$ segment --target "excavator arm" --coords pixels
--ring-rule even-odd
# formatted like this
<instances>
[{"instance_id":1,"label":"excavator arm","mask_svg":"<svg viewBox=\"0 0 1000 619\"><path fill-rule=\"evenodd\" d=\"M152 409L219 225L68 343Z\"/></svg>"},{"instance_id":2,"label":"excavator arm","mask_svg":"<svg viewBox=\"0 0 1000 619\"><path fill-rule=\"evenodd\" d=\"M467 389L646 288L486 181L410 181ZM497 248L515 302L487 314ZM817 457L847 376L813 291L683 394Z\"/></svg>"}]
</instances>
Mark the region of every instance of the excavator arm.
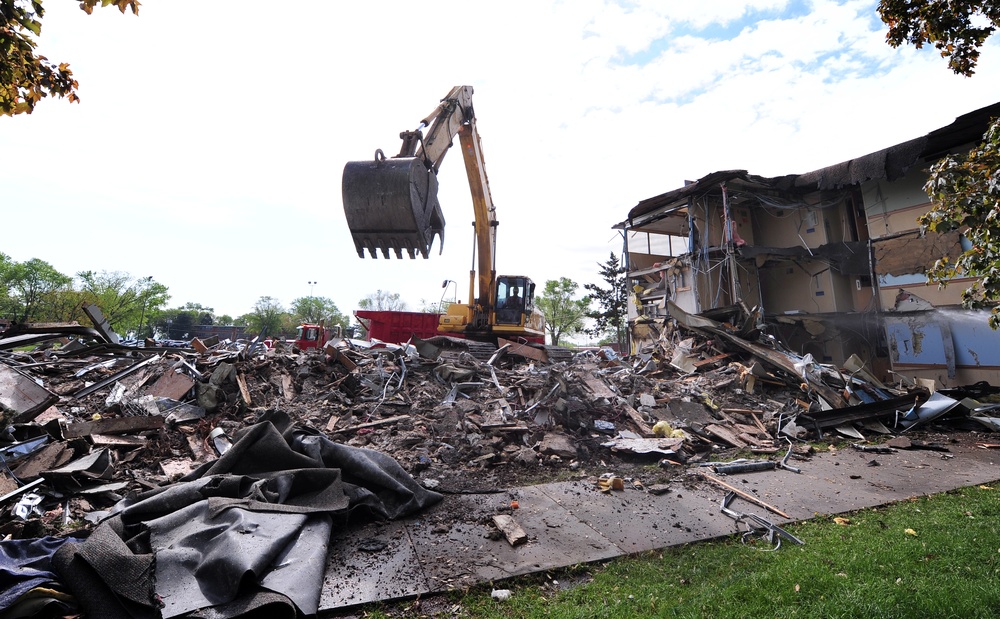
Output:
<instances>
[{"instance_id":1,"label":"excavator arm","mask_svg":"<svg viewBox=\"0 0 1000 619\"><path fill-rule=\"evenodd\" d=\"M483 153L472 102L473 87L457 85L420 124L416 130L401 132L402 146L399 155L387 160L379 149L373 161L348 162L343 170L342 189L345 213L359 256L364 257L365 251L374 259L379 251L388 259L393 252L400 259L404 251L413 259L418 252L427 259L435 236L440 236L442 245L445 221L437 198L437 173L457 134L461 146L472 197L477 255L475 261L477 268L470 273L470 302L475 297L476 315L472 322L482 322L491 308L495 275L496 218L484 164ZM478 292L474 297L473 286L478 282Z\"/></svg>"}]
</instances>

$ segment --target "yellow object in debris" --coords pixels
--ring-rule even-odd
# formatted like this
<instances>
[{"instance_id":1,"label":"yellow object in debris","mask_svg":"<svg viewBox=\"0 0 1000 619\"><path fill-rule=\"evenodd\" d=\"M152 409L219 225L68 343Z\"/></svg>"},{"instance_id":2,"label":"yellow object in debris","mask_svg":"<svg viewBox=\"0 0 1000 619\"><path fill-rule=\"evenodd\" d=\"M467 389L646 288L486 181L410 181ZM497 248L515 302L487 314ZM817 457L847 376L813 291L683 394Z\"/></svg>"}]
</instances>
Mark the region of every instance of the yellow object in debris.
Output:
<instances>
[{"instance_id":1,"label":"yellow object in debris","mask_svg":"<svg viewBox=\"0 0 1000 619\"><path fill-rule=\"evenodd\" d=\"M666 437L671 436L674 431L672 427L665 421L659 421L651 428L655 436L662 437Z\"/></svg>"},{"instance_id":2,"label":"yellow object in debris","mask_svg":"<svg viewBox=\"0 0 1000 619\"><path fill-rule=\"evenodd\" d=\"M601 492L608 493L612 490L619 491L624 491L624 479L613 475L614 474L604 474L598 479L597 484L598 487Z\"/></svg>"},{"instance_id":3,"label":"yellow object in debris","mask_svg":"<svg viewBox=\"0 0 1000 619\"><path fill-rule=\"evenodd\" d=\"M847 518L843 517L835 517L833 520L836 524L844 526L849 525L851 521Z\"/></svg>"}]
</instances>

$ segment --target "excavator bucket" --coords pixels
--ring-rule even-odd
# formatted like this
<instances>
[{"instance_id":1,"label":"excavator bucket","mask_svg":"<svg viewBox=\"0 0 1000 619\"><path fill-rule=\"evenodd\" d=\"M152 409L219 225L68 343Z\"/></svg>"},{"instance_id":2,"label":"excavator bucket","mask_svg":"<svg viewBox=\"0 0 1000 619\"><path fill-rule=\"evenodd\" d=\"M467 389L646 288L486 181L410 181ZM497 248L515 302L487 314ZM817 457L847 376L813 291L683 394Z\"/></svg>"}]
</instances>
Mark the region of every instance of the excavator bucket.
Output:
<instances>
[{"instance_id":1,"label":"excavator bucket","mask_svg":"<svg viewBox=\"0 0 1000 619\"><path fill-rule=\"evenodd\" d=\"M437 196L438 183L435 173L427 168L421 160L416 158L385 158L379 150L374 160L349 162L345 165L342 178L342 195L346 218L359 256L364 258L365 250L375 259L379 250L388 260L391 251L400 259L404 251L413 259L417 252L427 259L436 234L440 236L442 245L445 223Z\"/></svg>"}]
</instances>

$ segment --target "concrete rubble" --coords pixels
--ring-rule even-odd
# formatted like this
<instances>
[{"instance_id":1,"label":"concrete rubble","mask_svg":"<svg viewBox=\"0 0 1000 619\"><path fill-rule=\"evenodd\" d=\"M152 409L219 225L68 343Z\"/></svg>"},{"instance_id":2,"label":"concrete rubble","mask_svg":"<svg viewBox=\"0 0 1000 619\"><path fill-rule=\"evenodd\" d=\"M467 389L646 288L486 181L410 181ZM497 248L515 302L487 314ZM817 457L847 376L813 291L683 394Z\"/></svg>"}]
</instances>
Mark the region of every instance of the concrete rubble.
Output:
<instances>
[{"instance_id":1,"label":"concrete rubble","mask_svg":"<svg viewBox=\"0 0 1000 619\"><path fill-rule=\"evenodd\" d=\"M751 317L739 327L676 311L653 340L634 355L621 356L610 349L586 350L547 364L503 349L472 352L441 338L398 346L343 339L329 342L323 350L301 351L280 343L269 349L254 342L200 341L188 348L125 347L103 328L92 329L73 324L24 326L0 335L0 540L84 539L131 497L171 487L219 459L248 429L277 414L331 442L387 454L424 488L447 495L494 493L560 478L584 481L605 494L631 490L660 495L672 481L713 486L735 472L782 469L792 474L808 467L816 441L846 441L856 450L930 449L946 452L953 433L961 433L986 450L999 446L989 435L1000 423L992 405L1000 399L1000 389L984 384L933 393L904 379L892 386L874 379L856 357L843 367L826 366L788 352L753 330ZM471 507L468 516L493 528L493 543L517 546L528 541L514 504L487 514Z\"/></svg>"}]
</instances>

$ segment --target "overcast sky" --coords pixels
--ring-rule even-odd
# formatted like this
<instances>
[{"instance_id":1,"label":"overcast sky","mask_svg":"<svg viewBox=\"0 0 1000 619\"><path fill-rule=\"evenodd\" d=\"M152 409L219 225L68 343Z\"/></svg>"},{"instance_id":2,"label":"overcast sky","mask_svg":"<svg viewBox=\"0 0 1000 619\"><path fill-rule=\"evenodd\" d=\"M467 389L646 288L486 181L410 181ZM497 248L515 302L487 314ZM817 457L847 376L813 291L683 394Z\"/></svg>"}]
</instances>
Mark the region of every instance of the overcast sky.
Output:
<instances>
[{"instance_id":1,"label":"overcast sky","mask_svg":"<svg viewBox=\"0 0 1000 619\"><path fill-rule=\"evenodd\" d=\"M32 114L1 119L0 202L5 219L0 250L19 262L39 257L69 276L83 270L128 272L169 286L171 308L193 301L234 316L250 312L257 298L271 295L286 305L308 294L330 297L347 314L376 289L400 293L411 309L440 300L443 280L456 280L464 300L472 258L471 204L461 156L451 153L442 167L440 199L448 223L443 254L415 260L359 259L347 228L341 198L341 173L346 162L399 151L399 131L412 129L454 85L471 85L498 221L498 273L531 276L539 286L558 277L599 284L598 265L623 246L614 226L638 202L720 169L743 169L766 177L811 171L926 134L965 113L1000 100L1000 41L989 39L975 78L956 77L933 49L890 49L873 1L714 0L700 3L589 0L446 3L415 0L371 2L220 0L200 3L144 0L138 17L104 8L87 17L74 2L48 2L38 49L52 61L69 63L79 83L80 104L44 99Z\"/></svg>"}]
</instances>

